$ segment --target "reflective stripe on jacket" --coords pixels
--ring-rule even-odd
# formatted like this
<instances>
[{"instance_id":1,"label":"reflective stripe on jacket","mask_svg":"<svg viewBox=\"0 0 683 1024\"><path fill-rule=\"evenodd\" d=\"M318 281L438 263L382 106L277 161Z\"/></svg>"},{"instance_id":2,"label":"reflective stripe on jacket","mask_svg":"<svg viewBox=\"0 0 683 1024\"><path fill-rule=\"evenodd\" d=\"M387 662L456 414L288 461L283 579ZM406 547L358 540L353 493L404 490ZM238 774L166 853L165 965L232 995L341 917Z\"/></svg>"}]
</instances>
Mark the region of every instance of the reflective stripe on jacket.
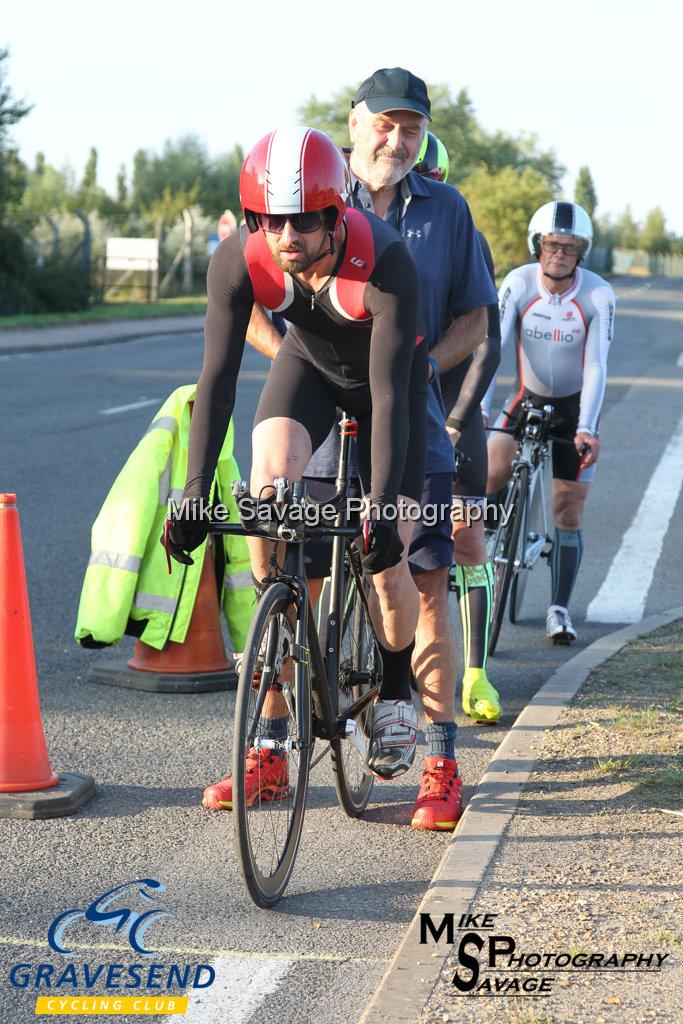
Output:
<instances>
[{"instance_id":1,"label":"reflective stripe on jacket","mask_svg":"<svg viewBox=\"0 0 683 1024\"><path fill-rule=\"evenodd\" d=\"M188 567L172 561L172 574L168 574L165 551L159 542L168 512L168 500L181 501L186 480L191 404L195 396L196 385L187 385L174 391L156 415L116 479L93 526L91 537L92 549L82 589L75 634L77 641L89 637L106 644L117 643L126 632L132 632L153 648L162 649L168 640L184 643L202 571L206 543L191 553L195 563ZM222 537L225 566L221 606L229 629L234 650L242 652L255 604L247 545L243 537ZM231 421L218 461L212 494L230 509L229 521L238 521L237 507L230 486L240 476L233 454L233 425ZM128 630L129 619L141 625Z\"/></svg>"}]
</instances>

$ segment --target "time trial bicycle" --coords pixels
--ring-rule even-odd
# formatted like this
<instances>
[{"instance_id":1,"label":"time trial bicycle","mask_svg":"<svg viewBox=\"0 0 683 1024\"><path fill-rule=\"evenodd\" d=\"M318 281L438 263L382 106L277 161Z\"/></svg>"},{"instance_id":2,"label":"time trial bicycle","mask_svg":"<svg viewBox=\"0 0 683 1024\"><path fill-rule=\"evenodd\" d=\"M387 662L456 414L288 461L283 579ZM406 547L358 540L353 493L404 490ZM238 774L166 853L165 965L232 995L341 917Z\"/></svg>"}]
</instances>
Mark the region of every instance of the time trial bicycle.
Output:
<instances>
[{"instance_id":1,"label":"time trial bicycle","mask_svg":"<svg viewBox=\"0 0 683 1024\"><path fill-rule=\"evenodd\" d=\"M487 547L494 571L494 584L491 625L489 633L488 654L494 655L509 597L509 619L512 624L519 622L529 574L540 558L551 559L552 541L548 529L544 482L544 472L552 443L574 446L572 441L552 435L550 431L553 412L552 403L539 407L526 398L521 405L516 425L510 428L488 427L489 431L512 434L517 440L517 452L512 464L513 470L498 509L497 525L489 535Z\"/></svg>"},{"instance_id":2,"label":"time trial bicycle","mask_svg":"<svg viewBox=\"0 0 683 1024\"><path fill-rule=\"evenodd\" d=\"M234 831L240 869L249 895L260 908L272 907L281 899L293 870L303 826L310 770L329 750L339 803L348 816L361 817L370 797L374 781L367 764L373 717L373 703L382 682L382 661L368 606L368 586L363 577L359 551L353 542L364 530L349 512L349 443L358 431L356 421L342 413L340 454L335 496L321 503L306 495L306 483L275 480L267 517L233 522L210 521L210 533L259 536L279 542L280 559L273 553L246 642L237 689L232 763ZM331 576L327 608L319 636L309 598L304 567L304 541L333 536ZM251 496L243 482L232 487L238 505L262 508L264 502ZM317 525L316 508L328 508L329 525ZM259 773L256 787L249 786L249 775ZM315 740L325 744L313 760Z\"/></svg>"}]
</instances>

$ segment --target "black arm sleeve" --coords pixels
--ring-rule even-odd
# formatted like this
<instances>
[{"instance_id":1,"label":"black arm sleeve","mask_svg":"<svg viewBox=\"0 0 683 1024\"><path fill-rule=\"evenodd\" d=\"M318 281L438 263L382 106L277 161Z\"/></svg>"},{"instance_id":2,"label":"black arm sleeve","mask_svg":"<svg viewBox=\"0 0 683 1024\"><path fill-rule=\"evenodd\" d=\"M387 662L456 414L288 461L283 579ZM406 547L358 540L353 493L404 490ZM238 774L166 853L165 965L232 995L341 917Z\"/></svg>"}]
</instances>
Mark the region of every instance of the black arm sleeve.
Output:
<instances>
[{"instance_id":1,"label":"black arm sleeve","mask_svg":"<svg viewBox=\"0 0 683 1024\"><path fill-rule=\"evenodd\" d=\"M369 364L369 377L372 405L371 448L371 499L379 505L395 504L404 470L409 436L409 390L414 359L424 362L424 381L427 377L426 342L416 347L418 302L419 298L417 272L405 245L398 241L384 251L365 289L365 306L373 316Z\"/></svg>"},{"instance_id":2,"label":"black arm sleeve","mask_svg":"<svg viewBox=\"0 0 683 1024\"><path fill-rule=\"evenodd\" d=\"M184 494L185 498L201 498L208 500L218 458L223 445L234 406L236 381L241 362L247 328L253 305L253 290L244 259L239 233L235 232L217 248L210 261L207 278L208 304L204 330L205 336L203 369L198 382L191 423L187 481Z\"/></svg>"},{"instance_id":3,"label":"black arm sleeve","mask_svg":"<svg viewBox=\"0 0 683 1024\"><path fill-rule=\"evenodd\" d=\"M455 406L451 410L447 420L448 425L458 430L462 431L481 402L500 363L501 351L501 336L499 310L497 302L487 306L487 337L484 343L475 350L471 363L463 380ZM495 271L490 247L484 235L478 232L482 253L490 276L495 287Z\"/></svg>"}]
</instances>

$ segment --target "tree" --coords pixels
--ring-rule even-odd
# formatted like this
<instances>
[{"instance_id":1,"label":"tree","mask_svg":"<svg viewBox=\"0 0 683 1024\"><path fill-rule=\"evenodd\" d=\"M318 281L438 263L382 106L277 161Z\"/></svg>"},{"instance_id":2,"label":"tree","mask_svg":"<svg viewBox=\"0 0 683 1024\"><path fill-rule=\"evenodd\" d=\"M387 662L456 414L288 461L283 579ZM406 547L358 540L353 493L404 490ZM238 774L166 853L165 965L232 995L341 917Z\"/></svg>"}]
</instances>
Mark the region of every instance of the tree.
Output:
<instances>
[{"instance_id":1,"label":"tree","mask_svg":"<svg viewBox=\"0 0 683 1024\"><path fill-rule=\"evenodd\" d=\"M299 108L297 112L303 123L321 130L329 134L340 147L349 146L348 119L351 106L356 90L352 87L347 87L333 94L331 100L323 101L319 100L314 94Z\"/></svg>"},{"instance_id":2,"label":"tree","mask_svg":"<svg viewBox=\"0 0 683 1024\"><path fill-rule=\"evenodd\" d=\"M87 162L85 168L81 185L81 192L87 192L94 190L97 186L97 174L98 152L95 147L91 147L89 157Z\"/></svg>"},{"instance_id":3,"label":"tree","mask_svg":"<svg viewBox=\"0 0 683 1024\"><path fill-rule=\"evenodd\" d=\"M576 202L585 209L592 219L598 204L597 196L590 170L587 166L582 166L579 170L575 187L574 197Z\"/></svg>"},{"instance_id":4,"label":"tree","mask_svg":"<svg viewBox=\"0 0 683 1024\"><path fill-rule=\"evenodd\" d=\"M649 211L639 235L639 247L649 253L667 253L671 247L671 240L666 230L665 218L661 208L657 207Z\"/></svg>"},{"instance_id":5,"label":"tree","mask_svg":"<svg viewBox=\"0 0 683 1024\"><path fill-rule=\"evenodd\" d=\"M128 200L128 191L126 179L126 169L124 164L121 164L118 172L116 181L117 191L117 202L122 207L126 207Z\"/></svg>"},{"instance_id":6,"label":"tree","mask_svg":"<svg viewBox=\"0 0 683 1024\"><path fill-rule=\"evenodd\" d=\"M144 211L150 223L154 223L158 217L162 218L166 226L171 225L181 214L182 210L196 205L199 185L196 181L194 185L190 190L180 190L173 192L170 186L166 186L161 195L154 199L152 203Z\"/></svg>"},{"instance_id":7,"label":"tree","mask_svg":"<svg viewBox=\"0 0 683 1024\"><path fill-rule=\"evenodd\" d=\"M27 173L25 187L20 201L13 209L16 219L28 229L38 222L41 216L58 213L78 205L72 178L68 170L58 170L46 162L42 154L38 154L35 168Z\"/></svg>"},{"instance_id":8,"label":"tree","mask_svg":"<svg viewBox=\"0 0 683 1024\"><path fill-rule=\"evenodd\" d=\"M201 190L202 182L208 179L211 173L211 162L204 142L194 135L186 135L175 141L167 140L161 154L150 153L141 149L135 154L133 166L133 184L132 188L134 208L138 211L146 210L169 190L171 195L182 192L189 193L197 184L198 194Z\"/></svg>"},{"instance_id":9,"label":"tree","mask_svg":"<svg viewBox=\"0 0 683 1024\"><path fill-rule=\"evenodd\" d=\"M32 107L24 101L14 101L10 87L6 83L7 72L5 64L9 57L9 51L5 48L0 48L0 221L8 205L19 200L25 186L26 168L20 159L17 151L8 144L9 129L28 115Z\"/></svg>"},{"instance_id":10,"label":"tree","mask_svg":"<svg viewBox=\"0 0 683 1024\"><path fill-rule=\"evenodd\" d=\"M594 221L594 240L596 245L603 246L610 249L618 244L618 234L616 226L610 215L606 213L602 215Z\"/></svg>"},{"instance_id":11,"label":"tree","mask_svg":"<svg viewBox=\"0 0 683 1024\"><path fill-rule=\"evenodd\" d=\"M615 245L626 248L637 249L639 244L640 227L633 217L630 206L628 204L617 220L614 226L615 236Z\"/></svg>"},{"instance_id":12,"label":"tree","mask_svg":"<svg viewBox=\"0 0 683 1024\"><path fill-rule=\"evenodd\" d=\"M553 191L558 189L565 171L552 150L539 151L535 135L523 135L516 138L501 131L487 133L477 121L472 101L467 90L462 88L454 99L445 84L429 85L432 120L430 128L441 139L448 150L451 162L450 182L458 185L483 164L492 172L509 165L520 172L526 167L533 168L546 177ZM305 123L325 131L341 146L349 146L348 117L355 91L351 86L336 92L329 101L320 101L314 94L297 112Z\"/></svg>"},{"instance_id":13,"label":"tree","mask_svg":"<svg viewBox=\"0 0 683 1024\"><path fill-rule=\"evenodd\" d=\"M239 211L239 180L245 154L241 146L236 145L230 152L223 154L216 159L210 173L206 179L202 181L202 187L199 194L199 202L206 213L217 218L227 208Z\"/></svg>"},{"instance_id":14,"label":"tree","mask_svg":"<svg viewBox=\"0 0 683 1024\"><path fill-rule=\"evenodd\" d=\"M108 216L117 212L117 204L97 182L98 151L95 147L91 147L88 159L85 166L81 183L70 205L72 209L78 208L87 212L97 212L104 216Z\"/></svg>"},{"instance_id":15,"label":"tree","mask_svg":"<svg viewBox=\"0 0 683 1024\"><path fill-rule=\"evenodd\" d=\"M470 205L475 223L489 241L498 273L505 273L512 268L528 261L527 234L528 224L534 212L541 206L552 199L551 187L546 177L534 168L527 167L520 171L510 166L493 172L483 165L462 183L462 190Z\"/></svg>"}]
</instances>

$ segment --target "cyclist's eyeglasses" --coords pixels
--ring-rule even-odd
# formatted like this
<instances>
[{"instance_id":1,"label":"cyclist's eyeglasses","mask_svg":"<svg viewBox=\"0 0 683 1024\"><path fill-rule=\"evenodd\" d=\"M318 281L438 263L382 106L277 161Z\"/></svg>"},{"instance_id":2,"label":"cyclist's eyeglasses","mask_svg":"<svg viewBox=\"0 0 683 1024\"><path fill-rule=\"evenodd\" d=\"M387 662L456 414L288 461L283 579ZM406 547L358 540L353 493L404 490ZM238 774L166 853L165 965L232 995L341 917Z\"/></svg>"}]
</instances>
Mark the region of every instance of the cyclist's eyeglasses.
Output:
<instances>
[{"instance_id":1,"label":"cyclist's eyeglasses","mask_svg":"<svg viewBox=\"0 0 683 1024\"><path fill-rule=\"evenodd\" d=\"M577 256L582 250L582 246L571 243L560 243L552 241L542 241L541 245L544 252L551 254L561 251L569 256Z\"/></svg>"},{"instance_id":2,"label":"cyclist's eyeglasses","mask_svg":"<svg viewBox=\"0 0 683 1024\"><path fill-rule=\"evenodd\" d=\"M317 210L287 215L259 213L257 217L259 225L267 232L280 235L284 230L286 222L289 221L293 230L298 233L303 234L313 233L321 228L324 223L323 211Z\"/></svg>"}]
</instances>

